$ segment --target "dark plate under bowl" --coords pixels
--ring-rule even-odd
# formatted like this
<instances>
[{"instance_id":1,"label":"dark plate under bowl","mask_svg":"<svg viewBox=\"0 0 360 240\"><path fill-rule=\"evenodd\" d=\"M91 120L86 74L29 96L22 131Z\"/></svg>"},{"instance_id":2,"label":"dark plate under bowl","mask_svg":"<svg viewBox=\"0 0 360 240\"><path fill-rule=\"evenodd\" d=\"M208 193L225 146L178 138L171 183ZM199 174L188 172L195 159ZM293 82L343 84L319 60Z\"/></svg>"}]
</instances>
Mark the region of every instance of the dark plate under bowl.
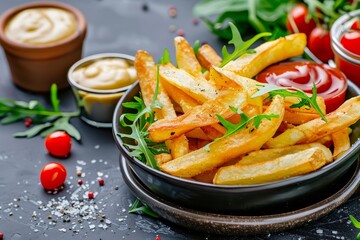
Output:
<instances>
[{"instance_id":1,"label":"dark plate under bowl","mask_svg":"<svg viewBox=\"0 0 360 240\"><path fill-rule=\"evenodd\" d=\"M114 113L113 122L113 134L117 145L122 155L129 161L129 165L140 180L151 192L166 200L182 206L198 210L215 213L230 214L255 215L273 214L283 210L289 211L303 207L308 198L312 198L315 202L321 199L329 193L332 183L338 180L347 172L359 155L360 151L360 141L359 137L360 127L360 120L352 127L351 140L352 146L345 154L335 161L314 172L304 175L270 183L245 186L235 186L217 185L193 181L176 177L149 167L140 161L130 156L128 149L122 144L129 139L121 139L118 133L125 133L129 130L119 125L119 118L124 113L130 111L122 106L123 103L133 101L134 96L138 96L140 90L138 82L132 86L120 100L117 105ZM347 98L360 95L360 89L350 82L348 83Z\"/></svg>"}]
</instances>

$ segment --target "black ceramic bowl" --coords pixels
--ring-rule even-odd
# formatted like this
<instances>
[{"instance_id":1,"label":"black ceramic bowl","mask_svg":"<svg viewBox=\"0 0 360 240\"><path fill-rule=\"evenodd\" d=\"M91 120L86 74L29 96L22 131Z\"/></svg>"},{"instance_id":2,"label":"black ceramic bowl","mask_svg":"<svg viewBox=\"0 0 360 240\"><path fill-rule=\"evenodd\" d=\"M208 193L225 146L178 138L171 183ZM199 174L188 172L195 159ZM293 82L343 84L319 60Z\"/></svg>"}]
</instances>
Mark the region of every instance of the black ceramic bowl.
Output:
<instances>
[{"instance_id":1,"label":"black ceramic bowl","mask_svg":"<svg viewBox=\"0 0 360 240\"><path fill-rule=\"evenodd\" d=\"M123 145L124 141L119 135L119 133L124 133L128 130L119 125L119 119L122 114L130 111L121 105L125 102L133 101L133 97L139 94L139 86L137 82L128 90L118 103L115 110L113 120L113 132L116 143L121 153L129 162L130 167L143 184L153 193L166 200L188 208L209 212L227 214L258 215L271 214L279 212L288 211L305 207L304 203L311 201L316 202L328 193L334 183L341 180L348 172L350 168L355 166L354 162L358 158L360 151L360 141L359 137L360 127L360 121L352 126L353 130L351 137L352 146L344 155L337 160L312 173L288 179L270 183L246 186L234 186L216 185L192 181L190 180L179 178L149 167L140 161L130 156L127 148ZM354 96L360 95L360 89L350 82L348 83L347 98Z\"/></svg>"}]
</instances>

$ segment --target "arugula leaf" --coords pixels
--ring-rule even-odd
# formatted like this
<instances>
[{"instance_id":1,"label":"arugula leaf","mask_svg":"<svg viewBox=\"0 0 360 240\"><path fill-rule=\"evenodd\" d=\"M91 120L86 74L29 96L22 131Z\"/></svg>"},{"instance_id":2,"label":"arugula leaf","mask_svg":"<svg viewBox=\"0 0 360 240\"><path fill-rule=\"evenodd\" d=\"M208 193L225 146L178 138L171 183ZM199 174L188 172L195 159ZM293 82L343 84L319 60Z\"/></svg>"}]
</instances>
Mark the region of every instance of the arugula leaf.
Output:
<instances>
[{"instance_id":1,"label":"arugula leaf","mask_svg":"<svg viewBox=\"0 0 360 240\"><path fill-rule=\"evenodd\" d=\"M349 214L349 218L354 226L359 229L360 229L360 223L354 216L350 215Z\"/></svg>"},{"instance_id":2,"label":"arugula leaf","mask_svg":"<svg viewBox=\"0 0 360 240\"><path fill-rule=\"evenodd\" d=\"M325 115L321 110L316 100L317 96L317 91L315 83L313 83L312 94L311 98L303 91L300 89L294 87L286 88L282 87L272 84L268 84L260 85L259 83L259 86L263 86L256 93L251 96L251 98L255 98L261 96L265 94L269 94L269 96L265 99L270 99L274 97L275 95L279 95L283 97L283 98L288 97L296 97L301 100L300 101L299 103L296 103L290 106L290 108L300 108L304 106L306 106L310 108L313 107L319 114L324 121L327 121ZM290 90L295 90L293 91L288 91Z\"/></svg>"},{"instance_id":3,"label":"arugula leaf","mask_svg":"<svg viewBox=\"0 0 360 240\"><path fill-rule=\"evenodd\" d=\"M52 97L50 97L53 108L53 109L55 112L59 112L59 107L60 101L57 96L57 86L56 84L52 84L51 87L50 96Z\"/></svg>"},{"instance_id":4,"label":"arugula leaf","mask_svg":"<svg viewBox=\"0 0 360 240\"><path fill-rule=\"evenodd\" d=\"M255 128L259 127L262 120L263 119L271 120L273 118L277 118L280 116L276 114L261 114L251 117L249 117L239 109L230 106L230 109L236 113L240 115L241 119L240 123L234 124L228 121L218 114L216 115L220 122L226 129L226 133L222 136L218 138L216 138L213 142L208 144L205 146L205 150L208 151L210 150L210 146L212 143L220 140L234 134L238 132L246 127L249 127L249 131L251 131ZM251 124L250 126L248 125Z\"/></svg>"},{"instance_id":5,"label":"arugula leaf","mask_svg":"<svg viewBox=\"0 0 360 240\"><path fill-rule=\"evenodd\" d=\"M216 0L201 0L194 6L193 11L194 16L199 17L210 30L214 34L224 39L229 40L231 39L231 35L230 28L226 26L228 22L233 22L238 27L242 34L266 32L271 32L274 34L268 40L276 39L288 34L286 26L286 22L288 11L294 6L296 2L292 0L224 0L220 1ZM214 15L218 17L213 21L208 19L214 19Z\"/></svg>"},{"instance_id":6,"label":"arugula leaf","mask_svg":"<svg viewBox=\"0 0 360 240\"><path fill-rule=\"evenodd\" d=\"M157 214L152 210L145 204L141 203L142 202L138 199L136 199L134 203L132 205L128 212L129 213L136 213L141 212L146 214L152 217L156 218L160 218L158 214ZM140 204L142 204L142 206L140 207L137 206Z\"/></svg>"},{"instance_id":7,"label":"arugula leaf","mask_svg":"<svg viewBox=\"0 0 360 240\"><path fill-rule=\"evenodd\" d=\"M53 110L47 110L41 103L36 100L32 100L28 102L21 101L17 101L6 98L0 98L0 110L1 124L8 124L12 123L29 118L31 118L35 123L39 123L39 125L36 125L26 131L15 133L13 137L23 137L30 138L35 136L43 132L42 136L56 130L64 130L71 136L77 140L80 140L80 134L76 128L69 123L70 117L76 117L80 115L79 109L74 112L61 112L59 108L60 101L57 95L57 87L54 83L51 87L50 98Z\"/></svg>"},{"instance_id":8,"label":"arugula leaf","mask_svg":"<svg viewBox=\"0 0 360 240\"><path fill-rule=\"evenodd\" d=\"M164 49L163 56L160 58L159 63L159 64L163 64L171 62L171 59L170 54L168 50L169 49Z\"/></svg>"},{"instance_id":9,"label":"arugula leaf","mask_svg":"<svg viewBox=\"0 0 360 240\"><path fill-rule=\"evenodd\" d=\"M240 33L236 27L233 23L229 22L230 27L232 32L232 39L227 43L235 45L234 46L234 51L230 54L226 46L223 46L222 51L223 60L220 66L221 67L225 66L226 64L235 59L246 53L254 53L254 50L248 50L249 47L259 39L263 37L271 36L271 33L267 32L260 33L256 35L249 40L244 42L240 34Z\"/></svg>"},{"instance_id":10,"label":"arugula leaf","mask_svg":"<svg viewBox=\"0 0 360 240\"><path fill-rule=\"evenodd\" d=\"M56 121L52 123L50 128L43 132L41 134L42 137L45 137L51 133L57 131L61 130L62 131L66 131L70 136L79 141L81 138L81 136L79 132L74 126L69 123L70 118L68 117L63 117L56 120Z\"/></svg>"},{"instance_id":11,"label":"arugula leaf","mask_svg":"<svg viewBox=\"0 0 360 240\"><path fill-rule=\"evenodd\" d=\"M137 158L142 161L147 165L155 169L159 169L155 160L155 155L162 152L167 152L167 150L164 143L156 143L152 142L149 138L148 128L155 120L155 114L153 110L157 108L161 108L162 106L160 102L156 100L158 94L159 82L159 66L157 66L156 73L156 86L152 104L148 106L146 106L143 100L139 97L134 97L135 102L128 102L123 104L123 106L129 109L131 109L136 113L125 113L120 116L120 123L122 126L130 128L130 133L120 133L120 137L129 139L134 141L131 143L127 143L123 144L130 150L130 155Z\"/></svg>"},{"instance_id":12,"label":"arugula leaf","mask_svg":"<svg viewBox=\"0 0 360 240\"><path fill-rule=\"evenodd\" d=\"M196 58L198 58L198 53L200 46L200 41L198 40L196 40L194 44L193 48Z\"/></svg>"},{"instance_id":13,"label":"arugula leaf","mask_svg":"<svg viewBox=\"0 0 360 240\"><path fill-rule=\"evenodd\" d=\"M14 134L13 135L13 136L18 138L22 137L31 138L37 135L42 131L51 126L52 126L52 123L46 122L47 123L40 124L33 127L27 130L22 132L18 132Z\"/></svg>"}]
</instances>

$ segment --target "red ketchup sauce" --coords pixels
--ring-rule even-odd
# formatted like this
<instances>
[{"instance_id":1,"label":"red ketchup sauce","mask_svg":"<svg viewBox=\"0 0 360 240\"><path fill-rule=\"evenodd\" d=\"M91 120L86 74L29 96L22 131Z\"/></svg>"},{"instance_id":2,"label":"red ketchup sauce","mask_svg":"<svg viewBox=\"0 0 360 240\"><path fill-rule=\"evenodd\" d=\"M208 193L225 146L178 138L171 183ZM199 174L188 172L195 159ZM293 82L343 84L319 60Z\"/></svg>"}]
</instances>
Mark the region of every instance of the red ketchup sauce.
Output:
<instances>
[{"instance_id":1,"label":"red ketchup sauce","mask_svg":"<svg viewBox=\"0 0 360 240\"><path fill-rule=\"evenodd\" d=\"M326 113L333 111L339 107L345 100L347 85L346 79L340 71L325 64L319 64L314 62L304 61L292 61L290 62L285 62L270 66L257 75L257 80L261 82L270 83L284 87L296 87L308 93L312 93L313 82L315 82L317 89L317 94L324 98L326 106Z\"/></svg>"}]
</instances>

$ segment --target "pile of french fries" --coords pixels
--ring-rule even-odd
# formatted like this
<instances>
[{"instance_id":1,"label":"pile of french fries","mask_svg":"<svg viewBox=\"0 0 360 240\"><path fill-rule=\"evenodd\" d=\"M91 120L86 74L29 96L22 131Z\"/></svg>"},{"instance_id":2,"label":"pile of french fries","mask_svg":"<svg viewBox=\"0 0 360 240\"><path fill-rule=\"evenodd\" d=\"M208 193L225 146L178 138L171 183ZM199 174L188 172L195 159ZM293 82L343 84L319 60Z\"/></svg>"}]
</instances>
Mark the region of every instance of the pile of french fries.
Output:
<instances>
[{"instance_id":1,"label":"pile of french fries","mask_svg":"<svg viewBox=\"0 0 360 240\"><path fill-rule=\"evenodd\" d=\"M192 47L183 37L176 37L174 41L176 52L176 67L171 63L160 64L159 71L158 100L162 105L162 109L154 109L157 121L149 127L150 138L155 142L165 142L170 154L156 154L156 161L161 170L171 175L208 183L232 185L245 185L266 183L312 172L335 160L350 148L349 134L352 129L348 127L360 120L360 96L349 99L334 112L326 114L327 121L322 120L316 109L306 107L298 108L289 108L293 104L299 102L298 98L276 96L270 101L263 96L252 98L252 95L258 91L259 83L252 79L267 66L302 54L306 45L306 36L302 34L293 34L282 38L264 43L255 49L256 53L246 54L220 68L222 59L210 45L206 44L200 47L196 56ZM151 104L155 92L157 75L156 64L150 54L140 49L135 56L135 66L144 102L147 106ZM276 114L278 118L263 119L258 128L246 128L223 138L217 139L225 134L226 129L219 121L217 114L234 124L240 122L240 115L229 108L235 107L249 116L261 114ZM318 96L317 101L322 111L326 112L324 100Z\"/></svg>"}]
</instances>

